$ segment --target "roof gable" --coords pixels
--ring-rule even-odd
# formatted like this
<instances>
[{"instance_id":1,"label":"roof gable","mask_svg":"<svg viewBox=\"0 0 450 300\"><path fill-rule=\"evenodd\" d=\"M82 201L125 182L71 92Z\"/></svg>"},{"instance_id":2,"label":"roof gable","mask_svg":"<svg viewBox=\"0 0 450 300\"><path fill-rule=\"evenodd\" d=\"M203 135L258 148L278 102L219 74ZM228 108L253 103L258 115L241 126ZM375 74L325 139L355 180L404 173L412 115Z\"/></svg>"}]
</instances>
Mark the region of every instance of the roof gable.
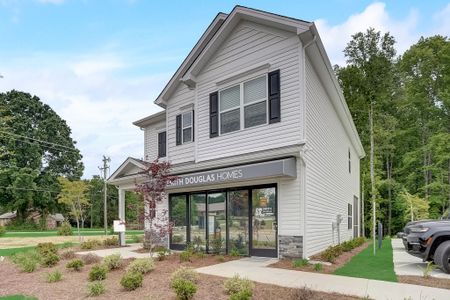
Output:
<instances>
[{"instance_id":1,"label":"roof gable","mask_svg":"<svg viewBox=\"0 0 450 300\"><path fill-rule=\"evenodd\" d=\"M114 183L113 182L121 179L126 177L137 176L146 168L146 162L141 160L130 157L128 157L111 176L106 180L110 183Z\"/></svg>"}]
</instances>

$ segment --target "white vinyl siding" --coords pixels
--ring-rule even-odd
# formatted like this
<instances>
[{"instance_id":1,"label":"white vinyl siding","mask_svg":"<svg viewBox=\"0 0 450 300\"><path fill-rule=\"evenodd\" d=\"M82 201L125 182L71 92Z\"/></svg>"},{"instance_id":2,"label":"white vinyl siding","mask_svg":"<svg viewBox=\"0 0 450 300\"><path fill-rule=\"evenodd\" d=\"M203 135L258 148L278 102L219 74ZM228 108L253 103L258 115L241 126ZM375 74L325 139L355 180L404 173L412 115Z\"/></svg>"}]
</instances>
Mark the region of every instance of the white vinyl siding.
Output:
<instances>
[{"instance_id":1,"label":"white vinyl siding","mask_svg":"<svg viewBox=\"0 0 450 300\"><path fill-rule=\"evenodd\" d=\"M352 230L347 230L349 221L346 217L348 212L348 203L352 201L354 195L359 195L359 160L352 160L352 172L349 174L348 155L350 140L328 96L309 59L306 59L306 123L306 131L308 147L306 166L306 240L307 257L324 250L332 244L337 244L337 232L332 233L332 222L336 221L337 214L341 214L342 220L340 227L341 242L352 238ZM350 152L352 157L357 157L356 150L350 145Z\"/></svg>"},{"instance_id":2,"label":"white vinyl siding","mask_svg":"<svg viewBox=\"0 0 450 300\"><path fill-rule=\"evenodd\" d=\"M165 131L166 126L165 125L165 120L148 126L144 129L144 159L147 161L152 161L158 158L158 133ZM167 152L167 146L166 148L166 154Z\"/></svg>"},{"instance_id":3,"label":"white vinyl siding","mask_svg":"<svg viewBox=\"0 0 450 300\"><path fill-rule=\"evenodd\" d=\"M198 133L196 137L197 151L197 162L218 158L237 155L297 144L302 140L301 132L302 120L299 64L300 58L300 43L297 35L273 30L264 26L248 22L244 22L237 25L235 29L219 48L197 77L198 82L196 86L198 107L196 108ZM281 87L281 122L277 123L244 128L244 110L240 109L241 117L239 123L241 130L211 138L209 134L209 94L222 89L216 85L218 81L243 69L261 65L265 63L270 63L270 69L261 71L257 74L250 74L247 78L237 79L234 85L266 75L271 71L280 69ZM257 119L262 114L261 107L253 107L253 114L247 113L248 118ZM253 97L259 97L256 93ZM227 118L233 118L228 114ZM231 82L229 87L234 86ZM242 88L239 93L243 93Z\"/></svg>"}]
</instances>

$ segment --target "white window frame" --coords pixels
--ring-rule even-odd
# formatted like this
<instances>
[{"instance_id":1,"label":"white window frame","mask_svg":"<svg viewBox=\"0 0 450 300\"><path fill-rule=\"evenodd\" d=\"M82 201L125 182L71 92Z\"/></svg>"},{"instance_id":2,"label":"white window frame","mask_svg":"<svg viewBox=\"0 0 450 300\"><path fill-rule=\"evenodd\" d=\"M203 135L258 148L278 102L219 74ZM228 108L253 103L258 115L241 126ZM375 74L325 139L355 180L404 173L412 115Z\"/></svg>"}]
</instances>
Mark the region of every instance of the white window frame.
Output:
<instances>
[{"instance_id":1,"label":"white window frame","mask_svg":"<svg viewBox=\"0 0 450 300\"><path fill-rule=\"evenodd\" d=\"M190 111L186 111L181 113L181 144L185 144L190 143L193 141L193 112L191 109ZM190 114L191 118L191 122L190 126L188 126L184 127L184 117L186 114ZM188 141L184 141L184 130L186 129L190 129L191 135L191 139Z\"/></svg>"},{"instance_id":2,"label":"white window frame","mask_svg":"<svg viewBox=\"0 0 450 300\"><path fill-rule=\"evenodd\" d=\"M354 211L353 205L352 203L348 203L347 208L347 229L353 231L354 224L353 217L353 209ZM350 221L351 219L351 225L349 221Z\"/></svg>"},{"instance_id":3,"label":"white window frame","mask_svg":"<svg viewBox=\"0 0 450 300\"><path fill-rule=\"evenodd\" d=\"M219 119L218 130L219 136L224 135L230 134L239 131L255 128L269 124L269 106L268 95L269 91L268 82L268 74L266 73L264 74L260 75L249 78L239 83L235 83L219 90L218 91L218 109ZM264 77L265 81L266 91L266 95L264 99L259 99L248 103L244 103L244 84L255 79L262 78L260 77ZM266 105L266 118L265 123L249 127L245 127L245 107L258 103L262 102L265 101ZM220 98L221 92L230 88L237 87L235 86L240 86L240 100L239 105L222 111L220 108ZM240 110L240 126L238 130L233 131L225 133L222 133L221 129L222 117L221 119L222 113L230 112L239 108Z\"/></svg>"}]
</instances>

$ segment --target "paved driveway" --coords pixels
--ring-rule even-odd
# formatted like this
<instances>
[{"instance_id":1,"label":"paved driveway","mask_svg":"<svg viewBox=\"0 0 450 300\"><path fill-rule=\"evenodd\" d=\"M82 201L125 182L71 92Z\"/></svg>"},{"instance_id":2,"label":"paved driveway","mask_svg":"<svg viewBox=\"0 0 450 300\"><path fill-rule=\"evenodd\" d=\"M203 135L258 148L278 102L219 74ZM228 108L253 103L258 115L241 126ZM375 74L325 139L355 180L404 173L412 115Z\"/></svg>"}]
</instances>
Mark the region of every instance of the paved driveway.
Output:
<instances>
[{"instance_id":1,"label":"paved driveway","mask_svg":"<svg viewBox=\"0 0 450 300\"><path fill-rule=\"evenodd\" d=\"M411 255L406 252L401 239L392 239L393 254L394 270L397 275L423 276L423 271L426 267L427 264L421 260L421 259ZM450 274L445 273L439 269L435 269L429 274L433 277L450 279Z\"/></svg>"}]
</instances>

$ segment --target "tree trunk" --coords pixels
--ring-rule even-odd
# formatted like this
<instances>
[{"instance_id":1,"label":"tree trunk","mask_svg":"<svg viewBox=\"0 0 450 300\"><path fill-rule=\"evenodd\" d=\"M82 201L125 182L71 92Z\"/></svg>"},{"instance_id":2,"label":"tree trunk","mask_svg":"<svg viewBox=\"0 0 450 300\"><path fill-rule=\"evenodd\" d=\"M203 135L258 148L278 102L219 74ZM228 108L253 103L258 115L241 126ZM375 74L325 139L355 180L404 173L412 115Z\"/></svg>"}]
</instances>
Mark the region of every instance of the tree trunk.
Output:
<instances>
[{"instance_id":1,"label":"tree trunk","mask_svg":"<svg viewBox=\"0 0 450 300\"><path fill-rule=\"evenodd\" d=\"M371 102L370 105L369 117L370 135L370 170L371 188L372 208L373 220L372 224L373 246L373 250L374 256L376 253L376 208L375 204L376 204L375 182L374 159L374 139L373 116L373 105Z\"/></svg>"},{"instance_id":2,"label":"tree trunk","mask_svg":"<svg viewBox=\"0 0 450 300\"><path fill-rule=\"evenodd\" d=\"M77 228L78 235L79 239L79 242L81 242L80 225L79 218L76 218Z\"/></svg>"}]
</instances>

